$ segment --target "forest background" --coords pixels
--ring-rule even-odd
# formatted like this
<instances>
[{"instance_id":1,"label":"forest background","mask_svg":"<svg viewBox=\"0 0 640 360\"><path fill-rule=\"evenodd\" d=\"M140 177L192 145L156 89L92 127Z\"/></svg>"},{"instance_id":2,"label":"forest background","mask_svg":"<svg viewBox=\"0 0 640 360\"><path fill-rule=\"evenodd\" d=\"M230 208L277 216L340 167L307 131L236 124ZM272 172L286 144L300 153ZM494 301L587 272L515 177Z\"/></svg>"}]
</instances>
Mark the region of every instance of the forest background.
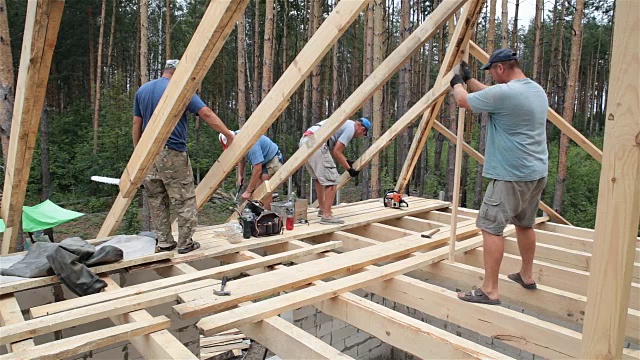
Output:
<instances>
[{"instance_id":1,"label":"forest background","mask_svg":"<svg viewBox=\"0 0 640 360\"><path fill-rule=\"evenodd\" d=\"M67 0L53 58L39 134L24 205L34 205L48 198L63 207L87 213L85 217L55 229L64 236L95 237L118 192L115 186L91 182L93 174L119 178L132 153L131 129L133 96L140 85L159 76L166 58L180 58L208 5L208 0ZM602 147L613 25L613 0L487 0L473 39L489 53L495 48L510 47L518 51L524 72L546 89L551 106L598 147ZM339 0L251 0L244 15L230 36L197 92L232 130L242 125ZM291 102L267 133L280 147L285 157L291 156L304 129L330 115L355 90L387 54L391 53L443 0L373 0L292 97ZM594 227L600 164L548 122L549 180L542 199L576 226ZM437 33L356 115L370 118L377 125L372 138L356 140L347 148L347 157L353 160L428 91L435 81L452 29L450 24ZM0 136L3 146L3 167L7 150L27 2L20 0L0 0ZM433 130L412 176L408 191L413 195L451 200L456 147ZM341 201L349 202L379 196L395 186L419 120L379 154L379 166L364 167L357 188L352 182L341 191ZM215 132L196 116L189 117L189 148L196 184L202 179L222 150ZM486 183L481 176L481 166L465 154L462 169L461 206L478 209ZM487 116L466 115L465 140L483 154ZM142 199L132 202L118 233L133 233L149 226ZM222 223L229 215L226 202L210 201L200 213L200 224ZM451 97L447 97L438 120L455 133L457 112ZM309 197L309 177L302 167L293 177L293 188L300 197ZM520 2L535 2L535 16L526 21L518 18ZM230 173L221 190L235 192L235 175ZM475 60L472 65L481 81L491 82Z\"/></svg>"}]
</instances>

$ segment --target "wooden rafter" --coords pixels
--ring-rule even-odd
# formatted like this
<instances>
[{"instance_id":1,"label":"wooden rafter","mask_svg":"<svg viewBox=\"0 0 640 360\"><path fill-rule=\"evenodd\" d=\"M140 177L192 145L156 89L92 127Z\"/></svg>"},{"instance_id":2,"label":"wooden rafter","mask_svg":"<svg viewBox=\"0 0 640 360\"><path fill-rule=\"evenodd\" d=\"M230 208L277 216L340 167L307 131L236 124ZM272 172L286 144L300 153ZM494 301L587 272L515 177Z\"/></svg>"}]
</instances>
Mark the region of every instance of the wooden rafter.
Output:
<instances>
[{"instance_id":1,"label":"wooden rafter","mask_svg":"<svg viewBox=\"0 0 640 360\"><path fill-rule=\"evenodd\" d=\"M35 0L28 2L26 15L25 26L15 97L9 147L7 158L1 214L6 226L3 238L1 253L6 254L15 251L17 237L21 229L22 212L32 159L44 101L49 75L49 71L64 7L64 0Z\"/></svg>"},{"instance_id":2,"label":"wooden rafter","mask_svg":"<svg viewBox=\"0 0 640 360\"><path fill-rule=\"evenodd\" d=\"M454 66L462 60L466 53L468 44L484 4L485 0L474 0L468 2L467 6L465 6L452 35L435 83L439 83L448 72L452 70ZM425 112L413 140L411 147L408 152L396 186L397 191L402 192L406 189L421 152L425 144L434 121L439 114L441 106L444 100L444 96L441 96L435 103L429 111Z\"/></svg>"},{"instance_id":3,"label":"wooden rafter","mask_svg":"<svg viewBox=\"0 0 640 360\"><path fill-rule=\"evenodd\" d=\"M614 33L608 95L603 157L598 197L593 254L587 297L586 315L581 355L586 358L620 358L627 323L633 320L627 315L630 287L640 215L640 104L638 100L640 94L637 76L631 75L640 73L640 51L637 34L640 30L640 2L632 0L616 1Z\"/></svg>"},{"instance_id":4,"label":"wooden rafter","mask_svg":"<svg viewBox=\"0 0 640 360\"><path fill-rule=\"evenodd\" d=\"M254 111L243 127L243 131L238 134L236 139L214 164L202 181L196 189L196 197L197 207L201 208L220 185L229 172L234 168L236 164L285 109L289 103L290 97L333 45L347 29L370 0L341 1L307 43L294 60Z\"/></svg>"},{"instance_id":5,"label":"wooden rafter","mask_svg":"<svg viewBox=\"0 0 640 360\"><path fill-rule=\"evenodd\" d=\"M97 237L104 237L112 234L119 225L138 188L142 183L154 160L166 142L175 127L193 95L222 48L228 36L243 13L249 1L245 0L212 1L211 2L183 55L179 64L150 121L132 155L120 179L120 191Z\"/></svg>"},{"instance_id":6,"label":"wooden rafter","mask_svg":"<svg viewBox=\"0 0 640 360\"><path fill-rule=\"evenodd\" d=\"M332 134L371 97L375 91L388 81L399 68L425 43L433 36L446 20L454 14L467 0L450 0L439 5L416 30L395 49L365 80L326 121L320 129L310 137L303 148L298 149L280 169L267 181L260 186L254 193L255 198L262 199L292 174L316 151L325 143ZM478 0L470 0L474 2Z\"/></svg>"}]
</instances>

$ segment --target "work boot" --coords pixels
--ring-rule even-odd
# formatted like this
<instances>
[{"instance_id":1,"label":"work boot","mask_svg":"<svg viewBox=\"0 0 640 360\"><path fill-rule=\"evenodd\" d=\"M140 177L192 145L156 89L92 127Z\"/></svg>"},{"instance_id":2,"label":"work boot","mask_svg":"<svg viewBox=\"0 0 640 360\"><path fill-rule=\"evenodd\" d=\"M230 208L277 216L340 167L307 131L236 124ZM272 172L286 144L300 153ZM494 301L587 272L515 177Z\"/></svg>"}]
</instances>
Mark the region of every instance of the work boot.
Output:
<instances>
[{"instance_id":1,"label":"work boot","mask_svg":"<svg viewBox=\"0 0 640 360\"><path fill-rule=\"evenodd\" d=\"M333 225L344 224L344 220L341 219L334 216L332 216L328 218L322 217L320 221L320 224Z\"/></svg>"}]
</instances>

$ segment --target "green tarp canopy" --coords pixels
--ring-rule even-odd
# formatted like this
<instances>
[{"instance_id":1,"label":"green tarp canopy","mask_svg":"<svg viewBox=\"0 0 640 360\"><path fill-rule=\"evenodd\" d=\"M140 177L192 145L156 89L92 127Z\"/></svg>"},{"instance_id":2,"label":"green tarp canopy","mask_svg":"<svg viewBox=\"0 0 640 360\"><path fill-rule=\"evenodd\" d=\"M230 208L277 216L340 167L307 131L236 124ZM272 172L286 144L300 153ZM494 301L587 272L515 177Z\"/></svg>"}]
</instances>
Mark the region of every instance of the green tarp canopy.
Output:
<instances>
[{"instance_id":1,"label":"green tarp canopy","mask_svg":"<svg viewBox=\"0 0 640 360\"><path fill-rule=\"evenodd\" d=\"M33 232L46 229L51 228L75 219L84 215L83 213L73 211L65 209L48 200L34 206L24 206L22 216L23 232ZM5 223L0 218L0 232L5 231Z\"/></svg>"}]
</instances>

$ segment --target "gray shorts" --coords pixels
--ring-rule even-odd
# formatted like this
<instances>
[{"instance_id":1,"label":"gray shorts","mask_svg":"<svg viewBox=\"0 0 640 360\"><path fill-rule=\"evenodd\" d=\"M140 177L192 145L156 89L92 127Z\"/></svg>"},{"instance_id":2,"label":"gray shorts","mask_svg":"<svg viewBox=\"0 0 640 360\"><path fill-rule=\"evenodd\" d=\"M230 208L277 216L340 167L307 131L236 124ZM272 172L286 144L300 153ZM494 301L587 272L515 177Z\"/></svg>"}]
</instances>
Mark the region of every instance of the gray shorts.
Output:
<instances>
[{"instance_id":1,"label":"gray shorts","mask_svg":"<svg viewBox=\"0 0 640 360\"><path fill-rule=\"evenodd\" d=\"M305 165L312 178L319 181L320 184L324 186L329 186L338 185L339 174L334 160L326 143L322 145L323 146L309 157ZM299 144L301 149L308 141L311 137L301 137Z\"/></svg>"},{"instance_id":2,"label":"gray shorts","mask_svg":"<svg viewBox=\"0 0 640 360\"><path fill-rule=\"evenodd\" d=\"M501 236L508 222L520 227L531 227L534 225L541 194L547 182L547 177L532 181L513 181L491 180L488 185L484 197L476 222L477 227L490 233Z\"/></svg>"}]
</instances>

